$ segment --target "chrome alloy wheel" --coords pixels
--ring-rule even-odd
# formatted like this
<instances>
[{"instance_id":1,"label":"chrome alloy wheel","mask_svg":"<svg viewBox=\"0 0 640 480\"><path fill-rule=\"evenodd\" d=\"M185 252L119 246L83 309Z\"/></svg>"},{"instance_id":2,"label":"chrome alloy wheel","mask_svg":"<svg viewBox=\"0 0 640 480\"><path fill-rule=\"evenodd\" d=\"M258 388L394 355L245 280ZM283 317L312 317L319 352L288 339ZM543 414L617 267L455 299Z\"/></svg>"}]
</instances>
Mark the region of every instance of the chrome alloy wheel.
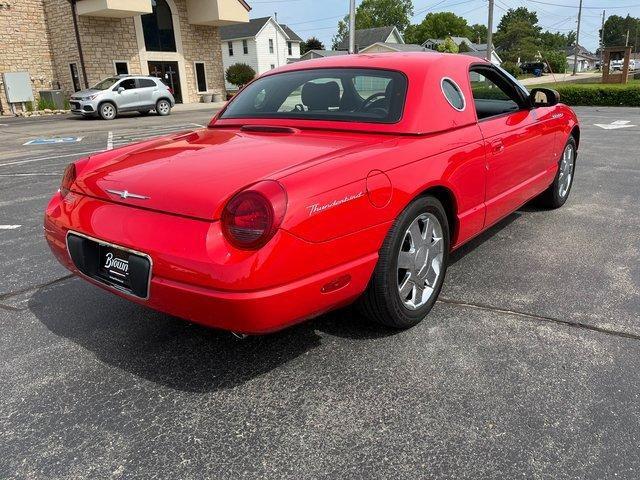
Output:
<instances>
[{"instance_id":1,"label":"chrome alloy wheel","mask_svg":"<svg viewBox=\"0 0 640 480\"><path fill-rule=\"evenodd\" d=\"M565 147L559 167L558 188L558 194L560 198L564 198L567 194L570 188L572 180L575 160L575 151L574 146L570 143Z\"/></svg>"},{"instance_id":2,"label":"chrome alloy wheel","mask_svg":"<svg viewBox=\"0 0 640 480\"><path fill-rule=\"evenodd\" d=\"M442 225L434 214L424 213L414 219L404 234L398 255L397 270L397 286L400 298L405 306L412 310L418 309L427 303L433 294L441 274L444 256Z\"/></svg>"},{"instance_id":3,"label":"chrome alloy wheel","mask_svg":"<svg viewBox=\"0 0 640 480\"><path fill-rule=\"evenodd\" d=\"M170 110L170 106L169 102L162 100L157 104L158 113L164 115L168 114L169 110Z\"/></svg>"},{"instance_id":4,"label":"chrome alloy wheel","mask_svg":"<svg viewBox=\"0 0 640 480\"><path fill-rule=\"evenodd\" d=\"M104 119L110 119L114 118L116 114L116 110L114 106L113 105L109 103L105 103L101 108L101 113Z\"/></svg>"}]
</instances>

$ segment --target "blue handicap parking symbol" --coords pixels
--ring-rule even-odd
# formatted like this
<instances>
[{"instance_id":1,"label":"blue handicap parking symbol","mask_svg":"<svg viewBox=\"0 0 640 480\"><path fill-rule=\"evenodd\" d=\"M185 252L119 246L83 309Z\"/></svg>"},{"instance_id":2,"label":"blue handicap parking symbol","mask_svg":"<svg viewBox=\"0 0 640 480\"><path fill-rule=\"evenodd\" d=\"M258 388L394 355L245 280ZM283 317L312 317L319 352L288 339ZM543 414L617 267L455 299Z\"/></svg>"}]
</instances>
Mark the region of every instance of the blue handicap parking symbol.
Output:
<instances>
[{"instance_id":1,"label":"blue handicap parking symbol","mask_svg":"<svg viewBox=\"0 0 640 480\"><path fill-rule=\"evenodd\" d=\"M82 137L71 136L71 137L44 138L39 138L31 140L22 145L47 145L54 144L75 143L79 142L84 138Z\"/></svg>"}]
</instances>

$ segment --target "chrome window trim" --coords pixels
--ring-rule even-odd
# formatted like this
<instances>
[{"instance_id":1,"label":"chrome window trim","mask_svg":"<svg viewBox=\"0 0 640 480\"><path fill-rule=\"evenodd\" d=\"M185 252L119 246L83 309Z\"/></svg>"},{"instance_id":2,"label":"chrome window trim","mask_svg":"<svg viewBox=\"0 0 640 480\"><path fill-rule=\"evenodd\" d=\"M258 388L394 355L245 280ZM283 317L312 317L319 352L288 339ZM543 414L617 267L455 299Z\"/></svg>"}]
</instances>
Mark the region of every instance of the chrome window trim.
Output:
<instances>
[{"instance_id":1,"label":"chrome window trim","mask_svg":"<svg viewBox=\"0 0 640 480\"><path fill-rule=\"evenodd\" d=\"M447 102L453 108L457 111L461 112L465 110L467 105L466 98L459 85L452 78L448 77L443 77L440 83L441 91ZM463 105L461 109L452 104L451 100L447 96L444 90L444 82L447 81L451 83L457 91L462 99Z\"/></svg>"}]
</instances>

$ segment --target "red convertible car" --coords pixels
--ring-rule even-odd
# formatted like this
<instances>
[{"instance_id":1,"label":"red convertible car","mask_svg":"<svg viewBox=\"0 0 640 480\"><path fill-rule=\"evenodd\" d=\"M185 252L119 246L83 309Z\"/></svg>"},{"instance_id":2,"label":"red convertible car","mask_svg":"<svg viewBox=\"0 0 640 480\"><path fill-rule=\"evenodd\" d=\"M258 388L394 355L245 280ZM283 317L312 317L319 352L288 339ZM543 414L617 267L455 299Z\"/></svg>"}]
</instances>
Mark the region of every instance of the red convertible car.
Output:
<instances>
[{"instance_id":1,"label":"red convertible car","mask_svg":"<svg viewBox=\"0 0 640 480\"><path fill-rule=\"evenodd\" d=\"M138 143L78 160L67 167L59 190L46 208L45 234L52 251L63 265L92 283L151 308L209 326L242 333L269 333L357 300L365 315L377 322L399 328L411 327L426 317L442 288L450 252L535 197L549 208L559 207L568 199L581 132L575 114L548 88L528 91L504 71L475 57L432 53L389 53L335 57L301 62L275 69L251 82L220 111L204 129Z\"/></svg>"}]
</instances>

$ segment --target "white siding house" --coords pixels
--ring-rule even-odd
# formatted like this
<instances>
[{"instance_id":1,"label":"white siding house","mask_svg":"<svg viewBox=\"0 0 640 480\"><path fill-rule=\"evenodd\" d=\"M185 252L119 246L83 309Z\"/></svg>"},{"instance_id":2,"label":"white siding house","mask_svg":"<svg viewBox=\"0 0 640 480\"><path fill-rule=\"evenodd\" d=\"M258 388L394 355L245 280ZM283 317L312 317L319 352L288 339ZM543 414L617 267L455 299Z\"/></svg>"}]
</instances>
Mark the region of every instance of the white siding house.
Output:
<instances>
[{"instance_id":1,"label":"white siding house","mask_svg":"<svg viewBox=\"0 0 640 480\"><path fill-rule=\"evenodd\" d=\"M229 66L238 63L244 63L250 65L259 75L271 69L287 64L289 59L299 59L301 38L285 25L276 23L275 19L271 17L262 17L264 18L253 19L247 24L231 25L219 28L221 42L223 65L225 72ZM228 84L225 79L226 89L231 90L237 89L234 85Z\"/></svg>"}]
</instances>

